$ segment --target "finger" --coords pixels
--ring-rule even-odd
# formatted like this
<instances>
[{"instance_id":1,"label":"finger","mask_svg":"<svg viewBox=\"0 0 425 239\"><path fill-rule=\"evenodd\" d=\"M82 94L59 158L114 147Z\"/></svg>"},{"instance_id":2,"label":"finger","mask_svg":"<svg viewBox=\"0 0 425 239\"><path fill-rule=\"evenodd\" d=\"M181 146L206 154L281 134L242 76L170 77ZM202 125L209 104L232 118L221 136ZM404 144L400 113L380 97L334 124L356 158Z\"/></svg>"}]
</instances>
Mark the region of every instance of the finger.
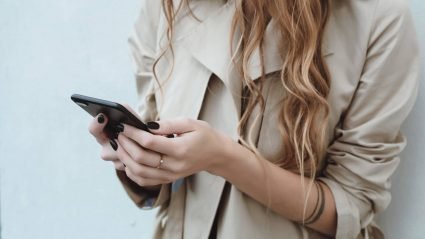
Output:
<instances>
[{"instance_id":1,"label":"finger","mask_svg":"<svg viewBox=\"0 0 425 239\"><path fill-rule=\"evenodd\" d=\"M180 134L187 133L195 130L200 121L195 120L190 118L178 118L176 119L169 120L165 120L154 122L149 122L148 121L147 126L152 133L161 135Z\"/></svg>"},{"instance_id":2,"label":"finger","mask_svg":"<svg viewBox=\"0 0 425 239\"><path fill-rule=\"evenodd\" d=\"M171 155L175 154L176 150L176 143L173 139L169 138L159 135L155 135L145 131L141 130L129 125L125 124L124 127L123 135L131 139L144 148L153 151L157 152L161 154Z\"/></svg>"},{"instance_id":3,"label":"finger","mask_svg":"<svg viewBox=\"0 0 425 239\"><path fill-rule=\"evenodd\" d=\"M129 178L134 182L140 186L154 186L167 183L170 182L166 180L152 179L141 177L135 175L130 171L128 167L125 167L125 171L128 178Z\"/></svg>"},{"instance_id":4,"label":"finger","mask_svg":"<svg viewBox=\"0 0 425 239\"><path fill-rule=\"evenodd\" d=\"M103 114L98 114L91 122L89 126L89 131L96 139L100 144L103 144L109 141L108 137L107 136L104 132L104 129L108 121L107 117Z\"/></svg>"},{"instance_id":5,"label":"finger","mask_svg":"<svg viewBox=\"0 0 425 239\"><path fill-rule=\"evenodd\" d=\"M118 160L113 160L115 161L112 161L116 170L123 171L125 171L125 166L122 162Z\"/></svg>"},{"instance_id":6,"label":"finger","mask_svg":"<svg viewBox=\"0 0 425 239\"><path fill-rule=\"evenodd\" d=\"M142 122L144 122L144 121L137 112L132 109L128 104L120 104L124 107L134 115ZM167 134L166 136L169 138L173 138L174 136L174 134ZM154 121L153 123L155 123Z\"/></svg>"},{"instance_id":7,"label":"finger","mask_svg":"<svg viewBox=\"0 0 425 239\"><path fill-rule=\"evenodd\" d=\"M145 178L153 179L157 179L166 181L174 179L173 178L173 174L167 170L161 169L156 168L140 164L133 160L123 148L120 144L117 151L118 152L120 160L126 167L126 171L127 169L131 171L133 175ZM159 166L159 161L158 164Z\"/></svg>"},{"instance_id":8,"label":"finger","mask_svg":"<svg viewBox=\"0 0 425 239\"><path fill-rule=\"evenodd\" d=\"M161 155L157 153L143 148L135 142L124 135L120 134L118 137L118 142L129 155L133 160L140 164L143 164L152 167L156 167L161 158Z\"/></svg>"},{"instance_id":9,"label":"finger","mask_svg":"<svg viewBox=\"0 0 425 239\"><path fill-rule=\"evenodd\" d=\"M113 150L108 140L108 142L103 144L102 146L101 155L101 159L105 160L106 161L114 161L119 159L118 156L117 152Z\"/></svg>"}]
</instances>

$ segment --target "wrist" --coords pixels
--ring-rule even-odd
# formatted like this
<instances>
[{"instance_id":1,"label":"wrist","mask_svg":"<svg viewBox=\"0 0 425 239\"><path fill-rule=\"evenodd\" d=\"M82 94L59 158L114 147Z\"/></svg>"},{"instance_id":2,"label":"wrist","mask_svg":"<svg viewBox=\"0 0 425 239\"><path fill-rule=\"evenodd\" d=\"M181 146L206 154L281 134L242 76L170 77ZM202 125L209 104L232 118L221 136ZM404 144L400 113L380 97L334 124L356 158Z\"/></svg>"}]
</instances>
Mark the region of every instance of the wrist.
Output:
<instances>
[{"instance_id":1,"label":"wrist","mask_svg":"<svg viewBox=\"0 0 425 239\"><path fill-rule=\"evenodd\" d=\"M240 159L245 157L245 150L247 150L243 146L236 142L226 135L222 135L221 139L221 149L219 154L215 158L213 163L208 171L213 174L227 179L227 175L231 174L232 169L237 168L234 164L238 164L239 160Z\"/></svg>"}]
</instances>

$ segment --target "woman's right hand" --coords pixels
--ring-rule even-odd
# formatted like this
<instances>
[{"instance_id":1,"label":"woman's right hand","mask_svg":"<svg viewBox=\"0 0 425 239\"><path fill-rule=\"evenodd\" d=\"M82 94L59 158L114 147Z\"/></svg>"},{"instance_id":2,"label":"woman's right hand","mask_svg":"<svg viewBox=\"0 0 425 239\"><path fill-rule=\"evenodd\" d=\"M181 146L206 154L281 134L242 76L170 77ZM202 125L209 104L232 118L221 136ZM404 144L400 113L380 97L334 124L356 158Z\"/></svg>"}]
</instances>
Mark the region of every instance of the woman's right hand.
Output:
<instances>
[{"instance_id":1,"label":"woman's right hand","mask_svg":"<svg viewBox=\"0 0 425 239\"><path fill-rule=\"evenodd\" d=\"M112 148L112 144L117 143L114 141L109 139L107 135L104 130L105 127L108 121L107 117L103 114L99 114L94 118L93 119L89 126L89 132L94 136L97 141L101 146L101 158L106 161L111 161L114 165L114 167L118 170L122 171L126 170L124 165L119 159L116 151Z\"/></svg>"}]
</instances>

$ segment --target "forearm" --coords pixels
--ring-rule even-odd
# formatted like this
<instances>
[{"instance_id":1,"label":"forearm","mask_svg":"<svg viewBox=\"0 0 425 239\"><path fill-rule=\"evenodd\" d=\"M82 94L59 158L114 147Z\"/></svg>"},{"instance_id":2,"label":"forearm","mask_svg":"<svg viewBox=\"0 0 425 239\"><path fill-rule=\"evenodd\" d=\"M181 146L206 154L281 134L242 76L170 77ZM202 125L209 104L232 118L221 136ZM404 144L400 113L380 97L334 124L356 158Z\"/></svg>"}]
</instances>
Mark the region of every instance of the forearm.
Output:
<instances>
[{"instance_id":1,"label":"forearm","mask_svg":"<svg viewBox=\"0 0 425 239\"><path fill-rule=\"evenodd\" d=\"M233 142L227 145L227 157L216 164L216 167L211 172L224 178L240 190L261 203L270 207L270 209L286 218L296 221L302 221L304 208L304 195L311 181L309 178L305 178L304 187L301 183L301 176L281 168L274 164L264 159L260 160L250 151L237 143ZM324 210L318 220L308 226L324 234L331 236L335 236L336 224L336 212L335 205L332 194L328 187L322 183L321 185L324 190ZM313 187L308 201L306 207L306 216L310 215L314 209L318 198L318 193Z\"/></svg>"}]
</instances>

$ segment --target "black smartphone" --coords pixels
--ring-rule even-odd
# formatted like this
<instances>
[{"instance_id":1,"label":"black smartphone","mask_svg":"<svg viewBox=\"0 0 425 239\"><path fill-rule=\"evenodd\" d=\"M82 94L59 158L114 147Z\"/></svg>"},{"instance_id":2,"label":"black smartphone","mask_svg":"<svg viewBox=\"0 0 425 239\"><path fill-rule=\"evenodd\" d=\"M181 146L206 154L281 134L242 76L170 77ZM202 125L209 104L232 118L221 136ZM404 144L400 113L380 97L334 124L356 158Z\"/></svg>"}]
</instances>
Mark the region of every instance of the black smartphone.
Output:
<instances>
[{"instance_id":1,"label":"black smartphone","mask_svg":"<svg viewBox=\"0 0 425 239\"><path fill-rule=\"evenodd\" d=\"M146 125L133 114L123 106L117 103L110 101L95 98L78 94L73 94L70 99L73 101L87 112L94 117L101 113L105 114L108 118L108 123L105 128L109 138L111 138L115 132L116 125L120 123L124 123L149 132L149 130Z\"/></svg>"}]
</instances>

